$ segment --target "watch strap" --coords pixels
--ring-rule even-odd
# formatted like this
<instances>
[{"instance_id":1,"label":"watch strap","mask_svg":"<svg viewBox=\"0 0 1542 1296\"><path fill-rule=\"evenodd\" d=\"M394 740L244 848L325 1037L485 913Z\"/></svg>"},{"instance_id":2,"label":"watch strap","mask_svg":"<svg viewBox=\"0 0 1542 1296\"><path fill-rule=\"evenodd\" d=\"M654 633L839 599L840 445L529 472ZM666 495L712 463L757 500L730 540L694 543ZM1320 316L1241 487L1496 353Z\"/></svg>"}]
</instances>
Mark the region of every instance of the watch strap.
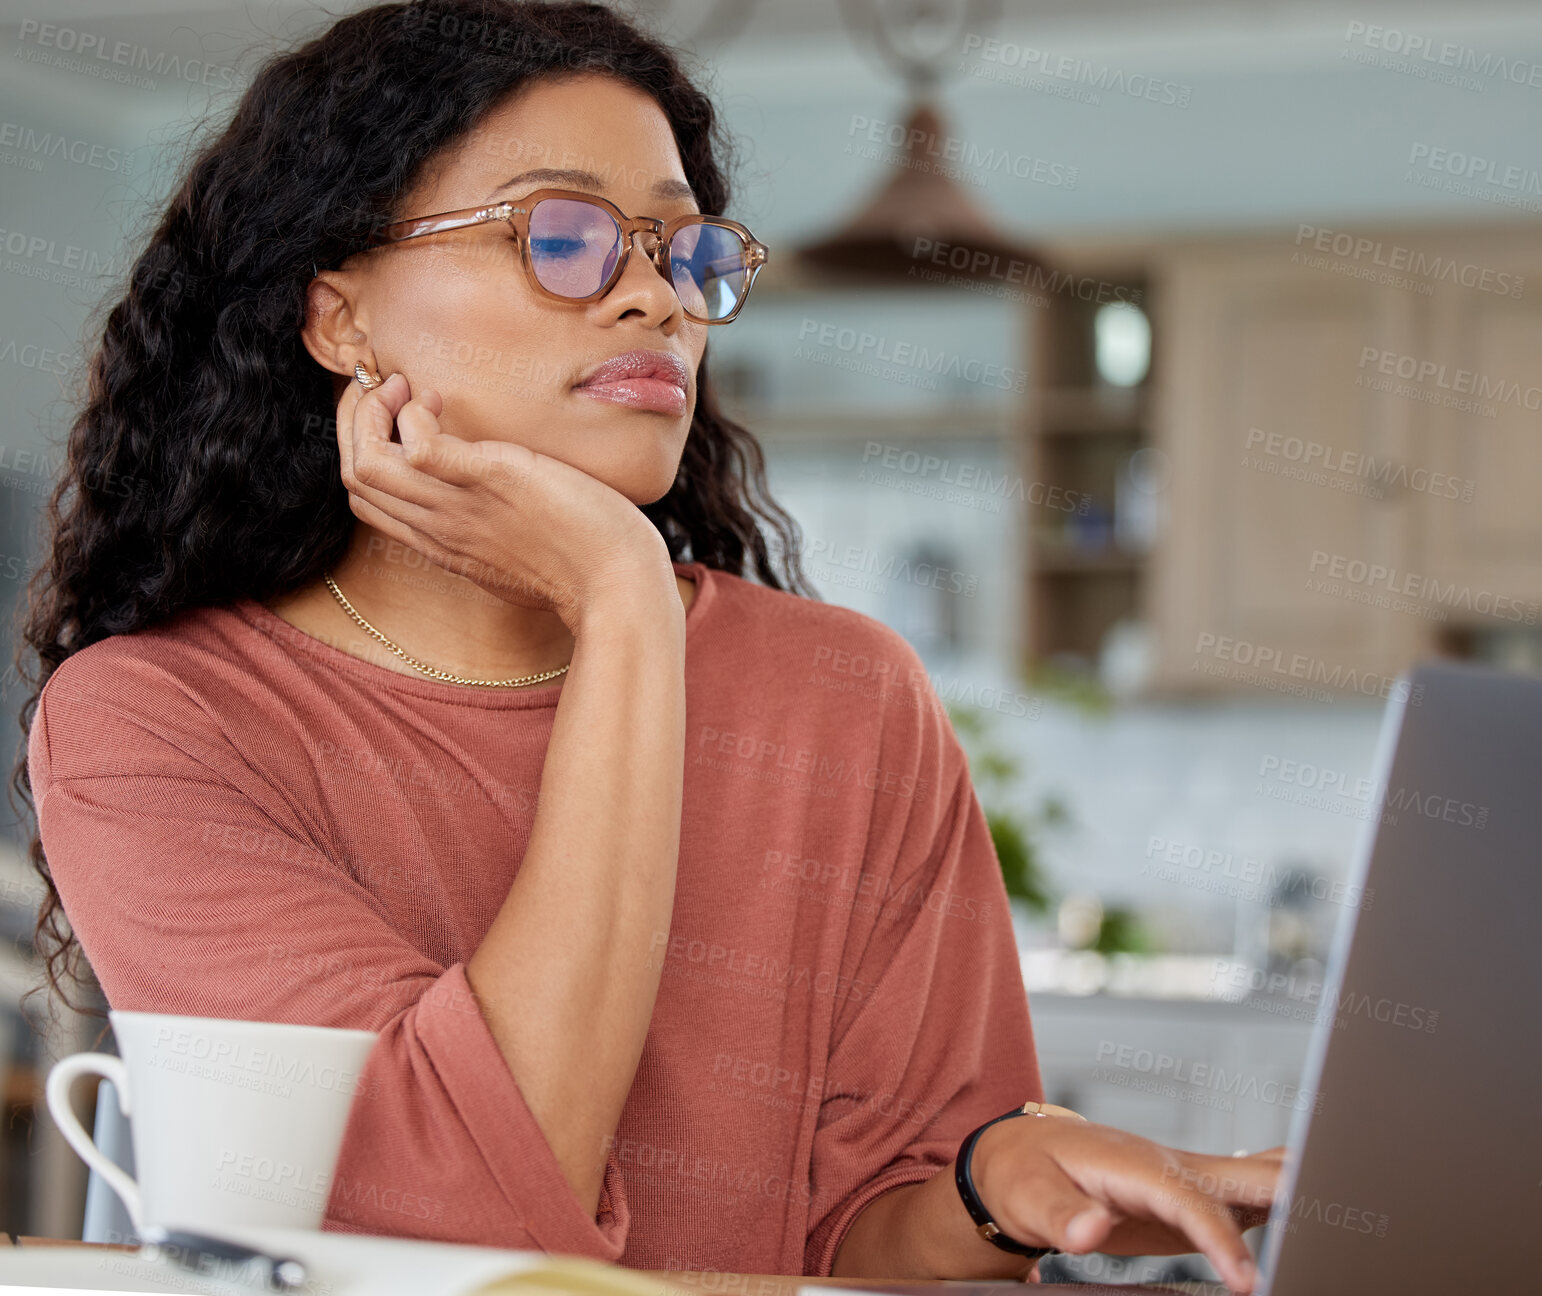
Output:
<instances>
[{"instance_id":1,"label":"watch strap","mask_svg":"<svg viewBox=\"0 0 1542 1296\"><path fill-rule=\"evenodd\" d=\"M1029 1101L1021 1107L989 1120L971 1132L962 1142L955 1161L955 1183L966 1210L975 1224L978 1235L1000 1249L1021 1256L1033 1258L1060 1253L1057 1247L1030 1247L1007 1236L994 1221L978 1195L971 1174L971 1161L974 1145L983 1131L999 1121L1027 1115L1038 1116L1064 1116L1086 1119L1070 1109L1052 1104Z\"/></svg>"}]
</instances>

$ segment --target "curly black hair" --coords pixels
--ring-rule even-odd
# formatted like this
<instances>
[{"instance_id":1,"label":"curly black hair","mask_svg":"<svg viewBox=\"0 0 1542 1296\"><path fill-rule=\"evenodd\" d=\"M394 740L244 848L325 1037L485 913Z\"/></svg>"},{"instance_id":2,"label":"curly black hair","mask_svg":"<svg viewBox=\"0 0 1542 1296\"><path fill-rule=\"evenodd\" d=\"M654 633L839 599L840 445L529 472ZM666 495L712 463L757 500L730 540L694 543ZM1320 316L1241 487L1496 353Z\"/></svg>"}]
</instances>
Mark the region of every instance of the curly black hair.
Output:
<instances>
[{"instance_id":1,"label":"curly black hair","mask_svg":"<svg viewBox=\"0 0 1542 1296\"><path fill-rule=\"evenodd\" d=\"M333 376L312 359L299 338L313 266L339 264L373 230L403 216L396 205L430 163L512 93L538 78L599 71L636 86L657 101L672 126L685 172L704 212L723 215L728 198L725 135L708 97L687 77L676 52L603 4L517 0L425 0L373 6L343 18L314 39L260 66L225 129L198 150L106 318L44 520L46 556L29 581L15 666L31 690L19 720L28 735L43 685L67 656L103 638L137 631L192 607L269 598L309 584L344 556L355 522L341 478L333 421ZM694 417L676 481L663 498L642 508L666 541L671 555L817 599L800 568L801 530L768 493L762 451L752 433L723 416L702 360ZM83 984L80 947L70 930L37 833L24 740L11 780L32 830L27 855L48 887L32 934L50 986L72 1008L59 974Z\"/></svg>"}]
</instances>

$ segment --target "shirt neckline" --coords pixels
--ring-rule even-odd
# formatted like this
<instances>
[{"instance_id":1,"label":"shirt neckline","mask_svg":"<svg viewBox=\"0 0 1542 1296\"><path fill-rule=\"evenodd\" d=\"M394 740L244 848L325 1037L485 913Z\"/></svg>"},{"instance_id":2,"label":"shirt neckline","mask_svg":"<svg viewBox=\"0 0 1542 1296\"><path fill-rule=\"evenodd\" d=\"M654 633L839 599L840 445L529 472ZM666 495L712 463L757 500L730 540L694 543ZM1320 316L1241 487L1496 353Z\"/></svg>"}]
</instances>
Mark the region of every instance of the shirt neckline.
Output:
<instances>
[{"instance_id":1,"label":"shirt neckline","mask_svg":"<svg viewBox=\"0 0 1542 1296\"><path fill-rule=\"evenodd\" d=\"M511 709L554 707L558 704L565 675L550 683L518 688L494 689L452 684L427 677L409 676L355 656L299 628L247 595L231 602L229 608L278 645L379 687L435 701L482 708ZM673 571L694 581L697 591L685 614L688 653L692 637L715 598L717 584L713 570L699 562L672 561Z\"/></svg>"}]
</instances>

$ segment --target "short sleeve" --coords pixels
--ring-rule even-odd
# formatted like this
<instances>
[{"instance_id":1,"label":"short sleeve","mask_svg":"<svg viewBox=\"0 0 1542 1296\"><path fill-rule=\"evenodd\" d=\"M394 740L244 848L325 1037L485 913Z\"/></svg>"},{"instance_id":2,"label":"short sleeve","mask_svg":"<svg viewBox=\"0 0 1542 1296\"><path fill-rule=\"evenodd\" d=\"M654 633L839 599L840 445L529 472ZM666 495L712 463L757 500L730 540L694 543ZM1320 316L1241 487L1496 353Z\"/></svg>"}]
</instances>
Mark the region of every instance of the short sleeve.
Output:
<instances>
[{"instance_id":1,"label":"short sleeve","mask_svg":"<svg viewBox=\"0 0 1542 1296\"><path fill-rule=\"evenodd\" d=\"M54 687L45 688L29 737L29 768L46 858L72 927L113 1009L368 1029L379 1033L355 1090L323 1227L332 1230L541 1250L615 1261L624 1249L630 1218L617 1154L609 1153L598 1218L588 1216L535 1121L470 989L463 962L440 967L386 920L369 891L316 844L279 798L190 754L165 736L171 725L161 717L133 715L89 694Z\"/></svg>"},{"instance_id":2,"label":"short sleeve","mask_svg":"<svg viewBox=\"0 0 1542 1296\"><path fill-rule=\"evenodd\" d=\"M892 859L869 859L864 866L884 878L882 907L851 934L861 942L852 984L868 989L836 1017L812 1154L810 1227L805 1248L805 1274L830 1277L837 1250L851 1223L876 1196L901 1185L922 1182L951 1165L961 1140L978 1125L1042 1093L1021 966L998 858L956 734L928 683L916 691L922 712L908 728L917 790L895 842L877 834L871 850Z\"/></svg>"}]
</instances>

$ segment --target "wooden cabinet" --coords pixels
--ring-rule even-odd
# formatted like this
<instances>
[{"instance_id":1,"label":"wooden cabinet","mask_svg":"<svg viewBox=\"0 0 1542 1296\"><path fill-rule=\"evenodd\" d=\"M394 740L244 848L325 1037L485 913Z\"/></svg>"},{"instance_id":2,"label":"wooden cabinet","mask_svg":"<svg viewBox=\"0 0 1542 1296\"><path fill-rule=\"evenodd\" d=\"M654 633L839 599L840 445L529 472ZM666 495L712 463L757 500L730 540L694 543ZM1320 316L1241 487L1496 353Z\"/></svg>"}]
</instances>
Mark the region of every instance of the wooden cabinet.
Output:
<instances>
[{"instance_id":1,"label":"wooden cabinet","mask_svg":"<svg viewBox=\"0 0 1542 1296\"><path fill-rule=\"evenodd\" d=\"M1474 487L1468 501L1426 495L1423 544L1418 556L1422 572L1456 589L1436 592L1447 601L1493 609L1498 600L1527 605L1518 619L1507 605L1501 611L1452 608L1458 622L1524 624L1542 602L1542 234L1453 239L1447 247L1452 261L1482 268L1500 266L1521 280L1508 291L1447 292L1429 302L1427 340L1418 361L1444 367L1418 386L1425 398L1416 411L1416 451L1428 465Z\"/></svg>"},{"instance_id":2,"label":"wooden cabinet","mask_svg":"<svg viewBox=\"0 0 1542 1296\"><path fill-rule=\"evenodd\" d=\"M1518 225L1506 228L1311 232L1176 241L1117 252L1123 275L1144 284L1156 355L1148 400L1128 423L1163 479L1155 544L1143 552L1072 564L1041 543L1030 562L1031 656L1065 645L1095 661L1097 640L1115 615L1138 619L1149 642L1148 688L1155 693L1385 697L1394 678L1419 658L1442 653L1542 666L1542 505L1542 228ZM1064 422L1041 416L1034 430L1040 467L1052 472Z\"/></svg>"},{"instance_id":3,"label":"wooden cabinet","mask_svg":"<svg viewBox=\"0 0 1542 1296\"><path fill-rule=\"evenodd\" d=\"M1306 683L1393 674L1415 649L1419 628L1415 618L1372 615L1348 573L1401 565L1418 526L1411 494L1376 484L1381 464L1407 459L1415 407L1368 388L1361 362L1367 346L1401 353L1414 347L1418 322L1407 301L1340 276L1304 271L1276 246L1177 252L1163 259L1156 297L1167 365L1156 403L1155 444L1170 462L1163 535L1153 555L1150 610L1155 636L1158 685L1170 690L1211 692L1295 680Z\"/></svg>"}]
</instances>

